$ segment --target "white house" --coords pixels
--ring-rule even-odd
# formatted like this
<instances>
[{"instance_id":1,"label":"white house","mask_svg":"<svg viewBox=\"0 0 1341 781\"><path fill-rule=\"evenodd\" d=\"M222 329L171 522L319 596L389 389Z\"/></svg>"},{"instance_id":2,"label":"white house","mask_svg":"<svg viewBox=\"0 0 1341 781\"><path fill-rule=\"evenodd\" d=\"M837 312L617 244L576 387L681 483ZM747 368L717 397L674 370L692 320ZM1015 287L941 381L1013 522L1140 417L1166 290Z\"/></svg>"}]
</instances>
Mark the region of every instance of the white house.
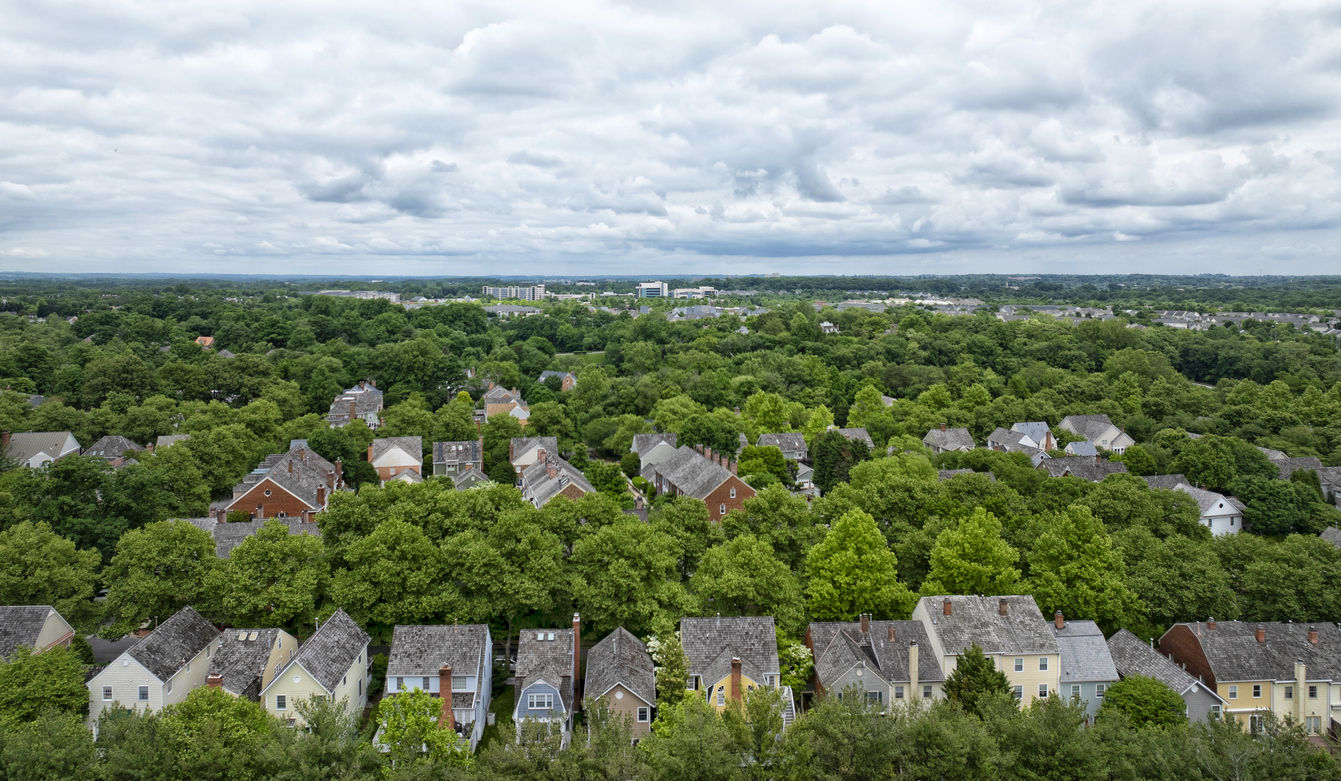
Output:
<instances>
[{"instance_id":1,"label":"white house","mask_svg":"<svg viewBox=\"0 0 1341 781\"><path fill-rule=\"evenodd\" d=\"M90 704L87 724L95 730L99 714L108 707L131 708L142 711L156 711L168 705L183 701L191 691L205 685L211 658L219 646L221 632L189 606L179 611L145 637L124 652L87 682L90 695Z\"/></svg>"},{"instance_id":2,"label":"white house","mask_svg":"<svg viewBox=\"0 0 1341 781\"><path fill-rule=\"evenodd\" d=\"M38 469L45 464L72 454L79 454L80 445L71 432L64 432L22 432L18 433L0 432L0 445L6 457L17 461L20 465Z\"/></svg>"},{"instance_id":3,"label":"white house","mask_svg":"<svg viewBox=\"0 0 1341 781\"><path fill-rule=\"evenodd\" d=\"M1084 438L1096 447L1120 454L1136 442L1117 426L1113 424L1107 415L1075 415L1064 417L1060 424L1061 428Z\"/></svg>"},{"instance_id":4,"label":"white house","mask_svg":"<svg viewBox=\"0 0 1341 781\"><path fill-rule=\"evenodd\" d=\"M370 638L342 609L338 609L316 632L303 643L292 658L281 662L271 681L261 692L260 701L267 713L296 727L306 724L296 709L297 702L315 697L326 697L335 702L345 701L352 712L361 712L367 703L367 694L369 659L367 651Z\"/></svg>"},{"instance_id":5,"label":"white house","mask_svg":"<svg viewBox=\"0 0 1341 781\"><path fill-rule=\"evenodd\" d=\"M478 743L487 720L492 688L492 638L488 625L399 625L395 627L387 668L386 697L417 689L451 702L452 728L460 735L468 739L472 752Z\"/></svg>"}]
</instances>

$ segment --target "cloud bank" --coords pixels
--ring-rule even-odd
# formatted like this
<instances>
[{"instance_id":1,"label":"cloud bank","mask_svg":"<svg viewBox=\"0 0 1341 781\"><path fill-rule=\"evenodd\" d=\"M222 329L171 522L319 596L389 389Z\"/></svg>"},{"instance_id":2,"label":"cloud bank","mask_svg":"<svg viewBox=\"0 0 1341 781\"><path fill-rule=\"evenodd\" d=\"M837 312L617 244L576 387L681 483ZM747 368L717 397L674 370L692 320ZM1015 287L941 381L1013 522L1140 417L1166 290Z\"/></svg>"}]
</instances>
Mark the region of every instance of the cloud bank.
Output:
<instances>
[{"instance_id":1,"label":"cloud bank","mask_svg":"<svg viewBox=\"0 0 1341 781\"><path fill-rule=\"evenodd\" d=\"M321 3L286 0L142 4L118 0L35 3L3 1L0 31L0 268L25 270L395 274L950 273L977 271L1335 273L1341 240L1341 11L1312 3L1004 2L649 3L578 0L568 3Z\"/></svg>"}]
</instances>

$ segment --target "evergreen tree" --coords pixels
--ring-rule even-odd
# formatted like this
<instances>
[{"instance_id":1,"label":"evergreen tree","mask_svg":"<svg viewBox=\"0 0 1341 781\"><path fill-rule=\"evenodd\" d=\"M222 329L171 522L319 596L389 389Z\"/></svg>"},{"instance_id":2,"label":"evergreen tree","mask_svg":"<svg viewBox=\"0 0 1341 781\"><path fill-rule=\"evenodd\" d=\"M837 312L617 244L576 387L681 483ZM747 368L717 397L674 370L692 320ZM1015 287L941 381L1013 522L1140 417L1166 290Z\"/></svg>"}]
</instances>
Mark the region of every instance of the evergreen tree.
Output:
<instances>
[{"instance_id":1,"label":"evergreen tree","mask_svg":"<svg viewBox=\"0 0 1341 781\"><path fill-rule=\"evenodd\" d=\"M982 650L975 642L957 658L955 668L946 679L943 689L947 698L963 707L966 712L981 713L985 703L994 698L1012 696L1012 687L1007 676L984 654Z\"/></svg>"}]
</instances>

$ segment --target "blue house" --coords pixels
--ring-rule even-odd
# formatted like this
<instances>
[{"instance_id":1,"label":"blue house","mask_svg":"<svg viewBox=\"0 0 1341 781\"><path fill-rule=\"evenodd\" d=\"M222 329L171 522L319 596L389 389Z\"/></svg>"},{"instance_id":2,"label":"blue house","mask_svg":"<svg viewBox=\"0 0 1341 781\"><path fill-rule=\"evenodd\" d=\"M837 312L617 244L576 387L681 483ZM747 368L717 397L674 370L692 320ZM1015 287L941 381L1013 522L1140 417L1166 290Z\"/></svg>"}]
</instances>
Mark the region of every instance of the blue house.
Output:
<instances>
[{"instance_id":1,"label":"blue house","mask_svg":"<svg viewBox=\"0 0 1341 781\"><path fill-rule=\"evenodd\" d=\"M1061 612L1057 612L1051 625L1059 650L1059 692L1062 696L1085 703L1088 723L1092 723L1108 687L1120 680L1107 643L1101 631L1092 620L1066 621Z\"/></svg>"},{"instance_id":2,"label":"blue house","mask_svg":"<svg viewBox=\"0 0 1341 781\"><path fill-rule=\"evenodd\" d=\"M524 720L548 722L562 730L564 746L570 740L573 723L573 713L577 707L577 683L580 671L580 618L574 613L572 629L522 630L515 670L515 686L516 698L513 715L519 739Z\"/></svg>"}]
</instances>

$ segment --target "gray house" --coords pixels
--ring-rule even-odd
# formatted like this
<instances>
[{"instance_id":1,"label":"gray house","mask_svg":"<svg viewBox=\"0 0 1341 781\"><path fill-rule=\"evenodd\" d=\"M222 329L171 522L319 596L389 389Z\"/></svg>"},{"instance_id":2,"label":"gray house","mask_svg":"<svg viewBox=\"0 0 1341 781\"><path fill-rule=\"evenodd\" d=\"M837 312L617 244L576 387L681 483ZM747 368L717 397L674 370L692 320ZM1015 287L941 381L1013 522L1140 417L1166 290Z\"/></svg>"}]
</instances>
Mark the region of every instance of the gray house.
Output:
<instances>
[{"instance_id":1,"label":"gray house","mask_svg":"<svg viewBox=\"0 0 1341 781\"><path fill-rule=\"evenodd\" d=\"M1061 695L1086 704L1087 722L1091 724L1101 705L1107 687L1118 681L1119 677L1103 635L1095 623L1088 620L1066 621L1061 612L1056 612L1051 627L1058 644L1060 665L1059 684Z\"/></svg>"},{"instance_id":2,"label":"gray house","mask_svg":"<svg viewBox=\"0 0 1341 781\"><path fill-rule=\"evenodd\" d=\"M606 700L615 714L630 718L634 743L649 733L656 703L655 672L654 663L644 644L636 637L620 626L589 650L586 667L585 694L586 698L600 698Z\"/></svg>"},{"instance_id":3,"label":"gray house","mask_svg":"<svg viewBox=\"0 0 1341 781\"><path fill-rule=\"evenodd\" d=\"M1107 641L1113 663L1120 676L1141 675L1159 680L1183 698L1189 720L1195 722L1205 722L1211 714L1224 713L1226 703L1211 687L1203 683L1127 630L1123 628Z\"/></svg>"},{"instance_id":4,"label":"gray house","mask_svg":"<svg viewBox=\"0 0 1341 781\"><path fill-rule=\"evenodd\" d=\"M452 725L457 733L468 740L473 752L486 724L492 689L492 638L488 625L399 625L395 627L387 669L386 696L419 689L451 701Z\"/></svg>"},{"instance_id":5,"label":"gray house","mask_svg":"<svg viewBox=\"0 0 1341 781\"><path fill-rule=\"evenodd\" d=\"M135 453L144 451L143 447L123 436L115 435L109 435L103 437L83 451L83 455L101 458L109 462L115 462L121 459L131 457Z\"/></svg>"},{"instance_id":6,"label":"gray house","mask_svg":"<svg viewBox=\"0 0 1341 781\"><path fill-rule=\"evenodd\" d=\"M840 696L853 684L863 690L868 701L882 708L918 699L930 700L941 696L944 677L921 621L877 621L864 614L858 622L812 622L807 629L806 643L811 649L814 660L813 684L817 696Z\"/></svg>"},{"instance_id":7,"label":"gray house","mask_svg":"<svg viewBox=\"0 0 1341 781\"><path fill-rule=\"evenodd\" d=\"M799 433L771 433L760 435L756 443L757 447L776 447L781 450L785 459L798 461L806 459L808 455L808 450L803 435Z\"/></svg>"},{"instance_id":8,"label":"gray house","mask_svg":"<svg viewBox=\"0 0 1341 781\"><path fill-rule=\"evenodd\" d=\"M955 451L970 451L976 448L971 433L965 428L947 428L944 423L937 429L933 429L926 434L922 441L934 453L941 453Z\"/></svg>"},{"instance_id":9,"label":"gray house","mask_svg":"<svg viewBox=\"0 0 1341 781\"><path fill-rule=\"evenodd\" d=\"M222 633L217 651L213 655L207 672L206 685L222 689L231 695L259 701L261 691L270 684L276 674L294 655L298 648L298 641L285 631L277 628L229 628Z\"/></svg>"},{"instance_id":10,"label":"gray house","mask_svg":"<svg viewBox=\"0 0 1341 781\"><path fill-rule=\"evenodd\" d=\"M515 668L515 686L516 698L513 715L519 739L523 720L556 722L560 725L565 746L571 738L574 711L577 707L577 682L580 670L580 617L575 613L572 628L524 630L521 634Z\"/></svg>"}]
</instances>

